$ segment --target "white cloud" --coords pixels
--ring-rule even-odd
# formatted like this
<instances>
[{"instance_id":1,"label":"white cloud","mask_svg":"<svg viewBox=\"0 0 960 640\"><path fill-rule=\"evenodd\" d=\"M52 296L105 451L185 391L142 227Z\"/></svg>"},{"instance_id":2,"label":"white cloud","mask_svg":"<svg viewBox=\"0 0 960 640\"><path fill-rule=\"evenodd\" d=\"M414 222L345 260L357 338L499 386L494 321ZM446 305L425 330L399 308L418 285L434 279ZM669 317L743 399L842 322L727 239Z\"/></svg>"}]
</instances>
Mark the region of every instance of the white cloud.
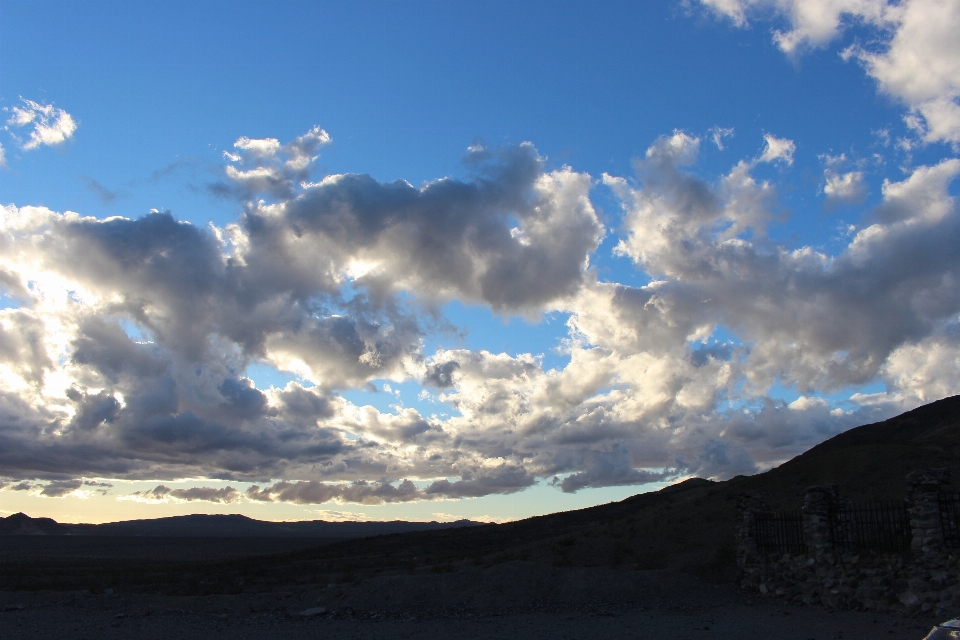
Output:
<instances>
[{"instance_id":1,"label":"white cloud","mask_svg":"<svg viewBox=\"0 0 960 640\"><path fill-rule=\"evenodd\" d=\"M821 159L826 166L824 170L824 182L823 191L828 205L839 203L860 203L866 198L866 185L864 179L864 173L860 171L853 171L843 172L843 168L849 163L844 153L839 156L822 155Z\"/></svg>"},{"instance_id":2,"label":"white cloud","mask_svg":"<svg viewBox=\"0 0 960 640\"><path fill-rule=\"evenodd\" d=\"M782 161L789 165L793 164L793 155L796 149L794 141L783 138L779 138L770 134L765 134L764 138L766 145L763 153L759 158L760 162L771 162Z\"/></svg>"},{"instance_id":3,"label":"white cloud","mask_svg":"<svg viewBox=\"0 0 960 640\"><path fill-rule=\"evenodd\" d=\"M746 26L751 16L787 21L789 29L774 31L774 40L785 53L794 55L807 48L824 46L838 37L849 22L858 22L876 28L877 36L868 47L855 44L845 49L844 56L860 60L870 76L877 80L882 91L903 102L911 110L905 121L927 142L947 142L960 145L960 42L956 35L960 30L960 3L953 0L905 0L898 2L883 0L700 0L714 12L731 19L737 26Z\"/></svg>"},{"instance_id":4,"label":"white cloud","mask_svg":"<svg viewBox=\"0 0 960 640\"><path fill-rule=\"evenodd\" d=\"M291 198L297 191L297 187L307 181L310 165L317 159L320 148L331 143L332 139L327 132L315 125L308 132L283 146L277 138L255 139L240 137L234 144L237 153L223 152L226 160L239 166L226 165L225 172L228 181L211 185L211 190L222 195L230 194L248 199L259 193L264 193L280 198Z\"/></svg>"},{"instance_id":5,"label":"white cloud","mask_svg":"<svg viewBox=\"0 0 960 640\"><path fill-rule=\"evenodd\" d=\"M714 127L709 130L710 138L720 151L724 149L723 140L726 138L734 136L734 128L725 128L717 126L719 127Z\"/></svg>"},{"instance_id":6,"label":"white cloud","mask_svg":"<svg viewBox=\"0 0 960 640\"><path fill-rule=\"evenodd\" d=\"M7 122L8 127L22 128L30 126L29 138L19 146L25 150L32 150L44 145L49 146L58 145L71 138L77 127L76 123L72 116L64 110L55 107L51 104L46 105L29 100L21 98L24 106L10 108L11 116Z\"/></svg>"},{"instance_id":7,"label":"white cloud","mask_svg":"<svg viewBox=\"0 0 960 640\"><path fill-rule=\"evenodd\" d=\"M960 326L955 323L947 326L944 330L915 343L906 344L896 349L888 358L883 369L883 376L897 393L910 399L914 403L923 403L950 396L960 394Z\"/></svg>"},{"instance_id":8,"label":"white cloud","mask_svg":"<svg viewBox=\"0 0 960 640\"><path fill-rule=\"evenodd\" d=\"M693 174L701 140L678 131L655 141L637 164L637 179L603 176L624 210L617 252L654 279L642 287L598 280L589 263L605 232L590 201L591 177L567 168L548 172L532 145L469 151L466 180L442 179L416 187L354 175L331 176L306 189L290 178L271 203L249 203L238 223L205 229L157 212L137 220L92 218L35 207L5 206L0 213L0 282L25 301L21 308L0 309L0 474L11 481L108 477L162 481L205 477L258 483L246 493L226 488L171 489L164 485L122 498L143 501L184 500L378 504L509 494L546 481L563 490L649 482L695 474L720 478L773 465L846 428L952 391L958 341L952 324L960 311L960 212L949 190L960 169L960 159L917 168L899 182L887 181L868 222L837 253L778 244L764 232L780 215L774 185L753 177L759 159L736 161L726 174L707 180ZM509 315L559 311L567 316L566 366L548 370L535 354L441 348L425 353L427 339L450 329L437 309L450 298L475 303ZM351 403L339 393L344 389L417 381L454 411L440 419L400 406L390 413ZM272 167L281 173L295 154L288 145L248 141L236 147L244 171ZM859 408L838 416L818 395L881 380L891 389L883 398L856 398ZM310 381L262 390L242 374L254 362L297 373ZM773 384L796 388L805 398L787 406L766 395ZM772 137L771 158L789 158L789 142ZM301 147L322 143L315 129ZM825 165L840 173L844 165L833 158ZM738 339L717 342L721 329Z\"/></svg>"},{"instance_id":9,"label":"white cloud","mask_svg":"<svg viewBox=\"0 0 960 640\"><path fill-rule=\"evenodd\" d=\"M699 0L707 7L719 15L730 18L738 28L747 26L751 17L762 17L775 16L785 18L790 27L787 31L775 30L772 38L785 53L793 53L806 48L823 46L837 37L843 29L845 18L856 18L872 24L885 24L894 9L886 0Z\"/></svg>"},{"instance_id":10,"label":"white cloud","mask_svg":"<svg viewBox=\"0 0 960 640\"><path fill-rule=\"evenodd\" d=\"M960 38L955 37L960 30L960 3L953 1L931 0L911 0L891 9L895 17L895 32L887 47L875 51L853 46L848 52L863 62L869 74L879 82L882 90L906 103L915 117L909 120L927 142L944 141L960 144Z\"/></svg>"}]
</instances>

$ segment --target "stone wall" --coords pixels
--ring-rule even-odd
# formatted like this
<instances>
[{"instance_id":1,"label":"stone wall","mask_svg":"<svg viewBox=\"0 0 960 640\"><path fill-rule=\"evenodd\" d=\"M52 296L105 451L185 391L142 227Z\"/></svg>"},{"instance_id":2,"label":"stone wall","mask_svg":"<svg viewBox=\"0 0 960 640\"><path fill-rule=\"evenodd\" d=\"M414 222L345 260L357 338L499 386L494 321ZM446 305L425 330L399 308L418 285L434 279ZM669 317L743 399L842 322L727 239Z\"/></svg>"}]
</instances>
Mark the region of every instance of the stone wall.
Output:
<instances>
[{"instance_id":1,"label":"stone wall","mask_svg":"<svg viewBox=\"0 0 960 640\"><path fill-rule=\"evenodd\" d=\"M950 480L947 469L926 469L913 472L907 477L911 542L909 551L903 554L870 552L840 553L833 548L830 531L830 510L845 503L836 486L822 485L811 487L806 492L801 515L806 552L801 554L762 554L754 537L756 517L771 513L762 498L756 495L744 495L739 498L740 524L737 530L737 556L741 588L799 603L819 604L838 609L893 610L905 613L932 612L944 618L958 615L960 609L960 549L946 549L943 543L938 498L939 493Z\"/></svg>"}]
</instances>

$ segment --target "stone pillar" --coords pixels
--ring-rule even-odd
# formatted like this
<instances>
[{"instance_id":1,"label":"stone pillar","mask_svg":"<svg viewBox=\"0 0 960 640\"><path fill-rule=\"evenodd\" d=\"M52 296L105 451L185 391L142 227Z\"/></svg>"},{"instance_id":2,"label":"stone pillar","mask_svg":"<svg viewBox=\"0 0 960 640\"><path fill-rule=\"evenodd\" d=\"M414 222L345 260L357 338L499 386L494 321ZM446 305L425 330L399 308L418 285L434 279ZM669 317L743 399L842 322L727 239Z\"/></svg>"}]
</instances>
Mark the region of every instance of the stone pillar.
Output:
<instances>
[{"instance_id":1,"label":"stone pillar","mask_svg":"<svg viewBox=\"0 0 960 640\"><path fill-rule=\"evenodd\" d=\"M739 514L739 523L736 531L737 549L737 564L740 571L740 582L742 587L759 587L762 568L762 558L759 552L755 535L757 515L770 514L770 509L762 498L755 494L743 494L738 497L737 507Z\"/></svg>"},{"instance_id":2,"label":"stone pillar","mask_svg":"<svg viewBox=\"0 0 960 640\"><path fill-rule=\"evenodd\" d=\"M939 493L942 486L950 482L949 469L945 468L917 469L907 475L910 525L911 529L911 550L917 557L933 558L943 554L943 535L939 509Z\"/></svg>"},{"instance_id":3,"label":"stone pillar","mask_svg":"<svg viewBox=\"0 0 960 640\"><path fill-rule=\"evenodd\" d=\"M816 485L806 489L804 500L801 511L804 539L807 547L807 554L818 561L833 554L833 542L831 537L830 520L832 511L839 502L839 491L837 485Z\"/></svg>"}]
</instances>

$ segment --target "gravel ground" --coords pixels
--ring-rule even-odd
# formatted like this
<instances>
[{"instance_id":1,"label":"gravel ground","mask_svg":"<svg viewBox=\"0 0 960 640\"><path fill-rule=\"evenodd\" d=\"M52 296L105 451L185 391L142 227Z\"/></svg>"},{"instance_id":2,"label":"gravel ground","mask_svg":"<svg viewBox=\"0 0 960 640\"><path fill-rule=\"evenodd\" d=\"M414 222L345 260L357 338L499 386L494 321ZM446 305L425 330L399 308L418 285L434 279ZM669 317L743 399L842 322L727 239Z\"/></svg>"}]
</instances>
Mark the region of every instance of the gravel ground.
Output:
<instances>
[{"instance_id":1,"label":"gravel ground","mask_svg":"<svg viewBox=\"0 0 960 640\"><path fill-rule=\"evenodd\" d=\"M36 592L0 591L0 636L7 638L99 639L104 638L234 638L417 639L504 638L579 640L598 638L620 638L846 640L873 639L920 640L936 621L865 612L832 612L818 606L792 606L741 593L732 585L709 584L685 574L668 571L618 571L606 569L560 568L517 562L481 569L462 570L439 574L385 576L364 581L325 585L304 585L268 592L231 595L185 596L138 593Z\"/></svg>"}]
</instances>

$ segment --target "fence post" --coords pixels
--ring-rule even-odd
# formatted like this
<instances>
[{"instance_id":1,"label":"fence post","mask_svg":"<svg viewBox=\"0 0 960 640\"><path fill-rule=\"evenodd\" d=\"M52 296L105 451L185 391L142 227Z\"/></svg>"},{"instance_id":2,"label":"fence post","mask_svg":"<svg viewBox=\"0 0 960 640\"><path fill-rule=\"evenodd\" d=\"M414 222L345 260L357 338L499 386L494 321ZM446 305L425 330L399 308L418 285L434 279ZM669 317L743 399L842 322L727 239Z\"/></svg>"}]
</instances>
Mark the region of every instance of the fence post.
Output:
<instances>
[{"instance_id":1,"label":"fence post","mask_svg":"<svg viewBox=\"0 0 960 640\"><path fill-rule=\"evenodd\" d=\"M906 476L909 489L909 512L911 532L911 549L916 555L931 558L939 555L944 551L942 525L940 516L939 501L940 486L950 483L949 468L931 468L912 471Z\"/></svg>"},{"instance_id":2,"label":"fence post","mask_svg":"<svg viewBox=\"0 0 960 640\"><path fill-rule=\"evenodd\" d=\"M756 537L756 528L757 516L770 515L770 509L762 498L755 494L745 493L738 497L737 506L739 514L739 524L736 532L737 544L737 563L740 570L740 582L743 587L751 586L756 587L760 584L762 565L762 558L760 554Z\"/></svg>"},{"instance_id":3,"label":"fence post","mask_svg":"<svg viewBox=\"0 0 960 640\"><path fill-rule=\"evenodd\" d=\"M806 488L801 514L804 537L808 553L819 561L822 557L833 553L833 543L831 535L831 513L838 502L839 490L836 485L817 485Z\"/></svg>"}]
</instances>

